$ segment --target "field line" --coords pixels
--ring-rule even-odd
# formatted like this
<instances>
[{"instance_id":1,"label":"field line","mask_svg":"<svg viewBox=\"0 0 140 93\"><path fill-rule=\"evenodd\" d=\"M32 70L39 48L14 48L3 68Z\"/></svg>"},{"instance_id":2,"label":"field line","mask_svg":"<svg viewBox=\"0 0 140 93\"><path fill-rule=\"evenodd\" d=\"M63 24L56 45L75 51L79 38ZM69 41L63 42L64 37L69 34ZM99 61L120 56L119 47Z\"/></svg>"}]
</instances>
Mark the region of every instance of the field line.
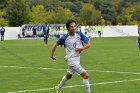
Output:
<instances>
[{"instance_id":1,"label":"field line","mask_svg":"<svg viewBox=\"0 0 140 93\"><path fill-rule=\"evenodd\" d=\"M102 82L98 83L90 84L91 86L95 85L99 85L112 84L120 83L127 82L133 82L140 81L140 79L133 79L129 80L124 80L118 81L106 82ZM5 92L8 93L20 93L33 92L42 91L53 90L53 88L45 88L43 89L29 90L18 91L10 92ZM83 87L85 85L76 85L72 86L67 86L62 88L72 88L79 87Z\"/></svg>"},{"instance_id":2,"label":"field line","mask_svg":"<svg viewBox=\"0 0 140 93\"><path fill-rule=\"evenodd\" d=\"M0 66L0 68L11 68L24 69L33 69L46 70L55 70L60 71L58 70L63 71L64 70L65 71L68 69L62 69L52 68L48 68L34 67L29 67L15 66ZM114 71L110 71L96 70L86 70L89 72L93 72L91 71L96 72L98 72L111 73L126 74L133 74L140 75L140 73L136 72L124 72Z\"/></svg>"}]
</instances>

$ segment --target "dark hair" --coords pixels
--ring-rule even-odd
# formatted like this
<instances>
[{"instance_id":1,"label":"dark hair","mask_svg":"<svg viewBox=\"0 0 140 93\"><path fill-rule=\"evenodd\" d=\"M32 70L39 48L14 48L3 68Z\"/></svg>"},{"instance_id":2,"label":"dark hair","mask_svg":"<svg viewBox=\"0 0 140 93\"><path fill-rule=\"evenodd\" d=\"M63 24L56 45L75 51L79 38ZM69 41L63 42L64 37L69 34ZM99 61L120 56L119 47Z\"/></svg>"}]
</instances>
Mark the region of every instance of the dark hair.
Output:
<instances>
[{"instance_id":1,"label":"dark hair","mask_svg":"<svg viewBox=\"0 0 140 93\"><path fill-rule=\"evenodd\" d=\"M68 31L69 30L69 26L71 22L72 24L74 22L76 25L76 21L72 19L69 19L66 23L66 27Z\"/></svg>"}]
</instances>

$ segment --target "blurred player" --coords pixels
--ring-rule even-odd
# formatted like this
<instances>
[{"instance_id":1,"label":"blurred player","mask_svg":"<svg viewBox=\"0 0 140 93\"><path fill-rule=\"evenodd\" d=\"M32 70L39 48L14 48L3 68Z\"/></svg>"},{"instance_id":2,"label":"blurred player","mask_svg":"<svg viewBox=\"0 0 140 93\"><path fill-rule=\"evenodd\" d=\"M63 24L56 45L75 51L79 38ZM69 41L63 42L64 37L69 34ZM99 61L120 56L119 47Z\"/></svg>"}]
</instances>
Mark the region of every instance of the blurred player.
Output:
<instances>
[{"instance_id":1,"label":"blurred player","mask_svg":"<svg viewBox=\"0 0 140 93\"><path fill-rule=\"evenodd\" d=\"M1 41L4 41L4 37L5 29L3 27L0 29Z\"/></svg>"},{"instance_id":2,"label":"blurred player","mask_svg":"<svg viewBox=\"0 0 140 93\"><path fill-rule=\"evenodd\" d=\"M138 41L138 45L140 51L140 21L138 21L138 35L139 33Z\"/></svg>"},{"instance_id":3,"label":"blurred player","mask_svg":"<svg viewBox=\"0 0 140 93\"><path fill-rule=\"evenodd\" d=\"M66 75L64 75L62 79L58 85L53 88L56 90L56 93L59 93L59 90L64 86L67 81L67 80L71 79L71 78L75 71L76 72L81 75L83 79L83 83L85 87L86 91L86 93L92 93L90 92L90 88L89 79L88 81L89 76L85 69L80 65L80 53L84 50L90 47L90 43L88 38L80 32L76 32L76 30L77 26L76 21L75 21L71 19L67 21L66 26L66 27L68 31L68 33L60 38L54 46L53 46L50 57L54 60L56 60L56 56L54 56L55 51L57 47L57 46L61 45L62 46L63 44L66 52L66 56L64 58L68 66L67 72ZM85 43L84 47L83 44L83 43Z\"/></svg>"},{"instance_id":4,"label":"blurred player","mask_svg":"<svg viewBox=\"0 0 140 93\"><path fill-rule=\"evenodd\" d=\"M49 35L49 25L47 25L47 22L43 27L44 38L44 42L47 46Z\"/></svg>"}]
</instances>

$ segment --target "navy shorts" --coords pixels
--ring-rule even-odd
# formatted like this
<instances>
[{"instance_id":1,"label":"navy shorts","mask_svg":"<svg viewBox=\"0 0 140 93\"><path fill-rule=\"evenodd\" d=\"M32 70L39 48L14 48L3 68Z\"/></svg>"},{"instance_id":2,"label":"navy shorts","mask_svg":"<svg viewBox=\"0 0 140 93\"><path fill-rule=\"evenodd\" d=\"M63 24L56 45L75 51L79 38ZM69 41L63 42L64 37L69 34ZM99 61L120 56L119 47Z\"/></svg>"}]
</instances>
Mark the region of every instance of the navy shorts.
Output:
<instances>
[{"instance_id":1,"label":"navy shorts","mask_svg":"<svg viewBox=\"0 0 140 93\"><path fill-rule=\"evenodd\" d=\"M140 49L140 36L138 39L138 46Z\"/></svg>"}]
</instances>

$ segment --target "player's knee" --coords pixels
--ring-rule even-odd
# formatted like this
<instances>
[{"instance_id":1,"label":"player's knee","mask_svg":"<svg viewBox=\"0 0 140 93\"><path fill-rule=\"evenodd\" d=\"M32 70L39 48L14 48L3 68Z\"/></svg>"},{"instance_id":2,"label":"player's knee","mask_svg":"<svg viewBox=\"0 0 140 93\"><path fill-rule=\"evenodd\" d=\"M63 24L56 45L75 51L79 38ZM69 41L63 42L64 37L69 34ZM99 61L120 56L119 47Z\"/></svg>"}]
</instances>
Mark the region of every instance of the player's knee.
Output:
<instances>
[{"instance_id":1,"label":"player's knee","mask_svg":"<svg viewBox=\"0 0 140 93\"><path fill-rule=\"evenodd\" d=\"M70 79L73 77L71 76L68 76L66 77L68 81Z\"/></svg>"},{"instance_id":2,"label":"player's knee","mask_svg":"<svg viewBox=\"0 0 140 93\"><path fill-rule=\"evenodd\" d=\"M87 79L89 78L89 77L88 73L87 75L86 75L82 78Z\"/></svg>"},{"instance_id":3,"label":"player's knee","mask_svg":"<svg viewBox=\"0 0 140 93\"><path fill-rule=\"evenodd\" d=\"M89 78L89 74L87 72L83 72L81 75L84 79L88 79Z\"/></svg>"},{"instance_id":4,"label":"player's knee","mask_svg":"<svg viewBox=\"0 0 140 93\"><path fill-rule=\"evenodd\" d=\"M66 78L68 80L72 78L72 75L69 73L67 73Z\"/></svg>"}]
</instances>

